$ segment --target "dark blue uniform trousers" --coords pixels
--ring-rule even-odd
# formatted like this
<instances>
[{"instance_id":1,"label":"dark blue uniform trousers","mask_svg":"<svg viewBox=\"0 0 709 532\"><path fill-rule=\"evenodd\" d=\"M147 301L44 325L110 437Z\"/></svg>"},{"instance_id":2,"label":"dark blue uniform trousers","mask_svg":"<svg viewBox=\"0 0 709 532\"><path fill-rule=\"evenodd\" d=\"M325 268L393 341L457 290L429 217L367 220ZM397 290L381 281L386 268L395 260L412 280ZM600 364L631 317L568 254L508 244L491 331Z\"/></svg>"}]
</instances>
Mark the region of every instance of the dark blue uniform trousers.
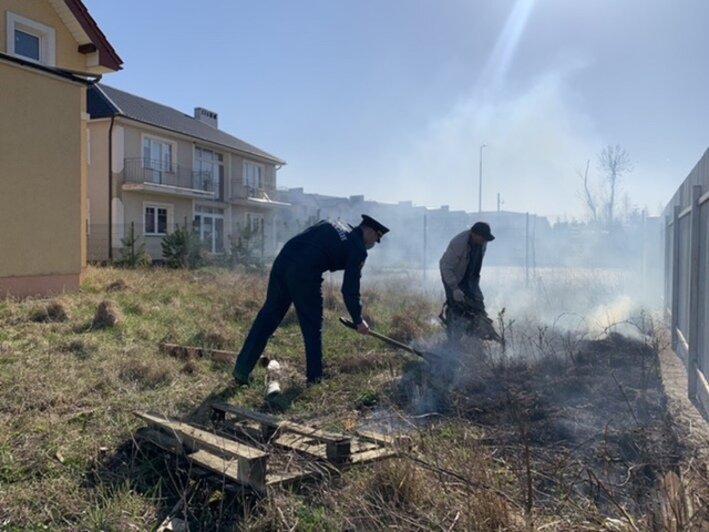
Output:
<instances>
[{"instance_id":1,"label":"dark blue uniform trousers","mask_svg":"<svg viewBox=\"0 0 709 532\"><path fill-rule=\"evenodd\" d=\"M290 257L279 255L275 260L270 274L266 300L256 318L237 358L234 373L237 378L242 380L248 377L262 354L269 339L283 319L291 304L294 304L304 340L306 356L306 374L308 382L318 382L322 377L322 325L323 313L322 276Z\"/></svg>"}]
</instances>

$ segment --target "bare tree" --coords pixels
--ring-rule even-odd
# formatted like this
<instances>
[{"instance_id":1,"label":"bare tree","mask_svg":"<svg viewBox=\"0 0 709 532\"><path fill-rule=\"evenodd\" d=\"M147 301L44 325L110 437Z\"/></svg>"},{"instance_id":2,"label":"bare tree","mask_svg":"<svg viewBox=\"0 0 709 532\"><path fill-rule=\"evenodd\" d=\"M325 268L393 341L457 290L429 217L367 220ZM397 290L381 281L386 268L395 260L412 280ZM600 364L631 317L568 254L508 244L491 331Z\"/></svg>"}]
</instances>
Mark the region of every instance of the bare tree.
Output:
<instances>
[{"instance_id":1,"label":"bare tree","mask_svg":"<svg viewBox=\"0 0 709 532\"><path fill-rule=\"evenodd\" d=\"M599 154L598 159L599 169L605 173L608 185L608 200L606 206L607 224L612 225L614 218L615 199L618 186L622 175L633 170L633 166L630 156L626 150L617 144L616 146L609 145Z\"/></svg>"},{"instance_id":2,"label":"bare tree","mask_svg":"<svg viewBox=\"0 0 709 532\"><path fill-rule=\"evenodd\" d=\"M582 178L584 186L584 190L583 197L585 203L591 214L593 223L596 224L598 223L598 211L597 200L594 194L592 194L589 187L588 178L588 174L589 170L590 160L587 160L587 163L585 171L582 175L578 169L577 171L578 175Z\"/></svg>"}]
</instances>

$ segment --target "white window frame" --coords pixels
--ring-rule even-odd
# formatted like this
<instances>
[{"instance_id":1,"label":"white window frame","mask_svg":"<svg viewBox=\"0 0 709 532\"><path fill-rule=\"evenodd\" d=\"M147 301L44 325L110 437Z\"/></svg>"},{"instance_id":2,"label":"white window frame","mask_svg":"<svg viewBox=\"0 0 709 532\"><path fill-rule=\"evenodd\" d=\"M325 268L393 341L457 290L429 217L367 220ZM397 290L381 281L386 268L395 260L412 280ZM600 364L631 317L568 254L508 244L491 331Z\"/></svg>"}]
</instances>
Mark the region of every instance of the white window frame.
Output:
<instances>
[{"instance_id":1,"label":"white window frame","mask_svg":"<svg viewBox=\"0 0 709 532\"><path fill-rule=\"evenodd\" d=\"M145 236L164 236L172 232L174 227L174 215L173 217L174 206L171 204L152 202L143 202L142 212L143 234ZM157 221L158 209L162 209L166 210L167 218L166 229L166 233L156 232L147 232L145 221L146 212L147 208L155 208L155 227L157 231L158 224Z\"/></svg>"},{"instance_id":2,"label":"white window frame","mask_svg":"<svg viewBox=\"0 0 709 532\"><path fill-rule=\"evenodd\" d=\"M56 66L56 33L54 29L48 26L27 18L8 11L6 14L6 47L8 54L39 64L52 67ZM34 36L39 39L39 60L22 55L15 52L15 33L16 29Z\"/></svg>"},{"instance_id":3,"label":"white window frame","mask_svg":"<svg viewBox=\"0 0 709 532\"><path fill-rule=\"evenodd\" d=\"M197 171L198 161L203 162L202 158L197 156L198 150L203 153L206 151L210 152L214 156L221 156L221 162L215 157L212 162L217 168L217 175L212 175L212 182L215 189L215 198L221 196L218 194L219 182L219 167L221 167L223 181L222 182L223 187L226 188L227 176L227 172L226 157L224 153L212 149L201 145L195 145L193 152L193 172ZM223 196L226 196L226 190L223 190Z\"/></svg>"},{"instance_id":4,"label":"white window frame","mask_svg":"<svg viewBox=\"0 0 709 532\"><path fill-rule=\"evenodd\" d=\"M205 218L211 218L212 228L212 240L209 244L209 248L208 252L213 255L223 255L225 252L225 246L224 237L226 226L225 214L223 209L209 207L200 205L194 207L193 222L193 226L196 221L195 218L200 215L201 222L199 230L197 234L199 241L203 244L207 243L204 239L204 227L202 224ZM216 222L217 218L222 220L222 239L221 243L222 251L215 251L217 241Z\"/></svg>"},{"instance_id":5,"label":"white window frame","mask_svg":"<svg viewBox=\"0 0 709 532\"><path fill-rule=\"evenodd\" d=\"M177 173L177 142L172 140L151 134L141 133L140 153L140 157L142 161L143 168L145 163L144 151L144 143L146 138L163 144L167 144L171 145L171 172L166 173Z\"/></svg>"},{"instance_id":6,"label":"white window frame","mask_svg":"<svg viewBox=\"0 0 709 532\"><path fill-rule=\"evenodd\" d=\"M243 184L247 187L251 187L257 190L261 190L265 189L265 165L251 161L243 160ZM247 165L250 165L260 169L260 185L253 185L247 181L247 170L246 172Z\"/></svg>"}]
</instances>

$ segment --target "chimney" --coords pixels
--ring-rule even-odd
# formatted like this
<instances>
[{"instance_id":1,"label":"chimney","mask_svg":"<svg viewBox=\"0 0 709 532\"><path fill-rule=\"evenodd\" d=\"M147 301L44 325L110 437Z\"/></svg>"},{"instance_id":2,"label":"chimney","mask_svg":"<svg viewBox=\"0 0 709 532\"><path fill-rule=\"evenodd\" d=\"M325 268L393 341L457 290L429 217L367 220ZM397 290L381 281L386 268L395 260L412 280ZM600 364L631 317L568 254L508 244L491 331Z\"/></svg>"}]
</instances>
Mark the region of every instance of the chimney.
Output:
<instances>
[{"instance_id":1,"label":"chimney","mask_svg":"<svg viewBox=\"0 0 709 532\"><path fill-rule=\"evenodd\" d=\"M194 118L206 124L215 128L218 128L218 114L214 112L197 106L194 110Z\"/></svg>"}]
</instances>

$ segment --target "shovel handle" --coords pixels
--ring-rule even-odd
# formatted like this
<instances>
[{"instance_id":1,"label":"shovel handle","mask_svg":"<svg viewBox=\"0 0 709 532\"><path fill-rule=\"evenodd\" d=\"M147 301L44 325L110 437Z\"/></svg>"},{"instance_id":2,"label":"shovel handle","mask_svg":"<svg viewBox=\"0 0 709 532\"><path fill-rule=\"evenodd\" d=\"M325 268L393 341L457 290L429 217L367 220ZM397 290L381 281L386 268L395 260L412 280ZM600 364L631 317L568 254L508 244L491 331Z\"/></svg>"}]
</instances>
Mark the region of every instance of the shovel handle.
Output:
<instances>
[{"instance_id":1,"label":"shovel handle","mask_svg":"<svg viewBox=\"0 0 709 532\"><path fill-rule=\"evenodd\" d=\"M424 358L423 354L417 350L408 345L393 339L389 337L377 332L370 329L368 333L371 336L383 341L391 346L399 348L405 350L418 356ZM340 317L339 320L345 326L354 330L357 330L357 326L351 321L346 319L347 318Z\"/></svg>"}]
</instances>

